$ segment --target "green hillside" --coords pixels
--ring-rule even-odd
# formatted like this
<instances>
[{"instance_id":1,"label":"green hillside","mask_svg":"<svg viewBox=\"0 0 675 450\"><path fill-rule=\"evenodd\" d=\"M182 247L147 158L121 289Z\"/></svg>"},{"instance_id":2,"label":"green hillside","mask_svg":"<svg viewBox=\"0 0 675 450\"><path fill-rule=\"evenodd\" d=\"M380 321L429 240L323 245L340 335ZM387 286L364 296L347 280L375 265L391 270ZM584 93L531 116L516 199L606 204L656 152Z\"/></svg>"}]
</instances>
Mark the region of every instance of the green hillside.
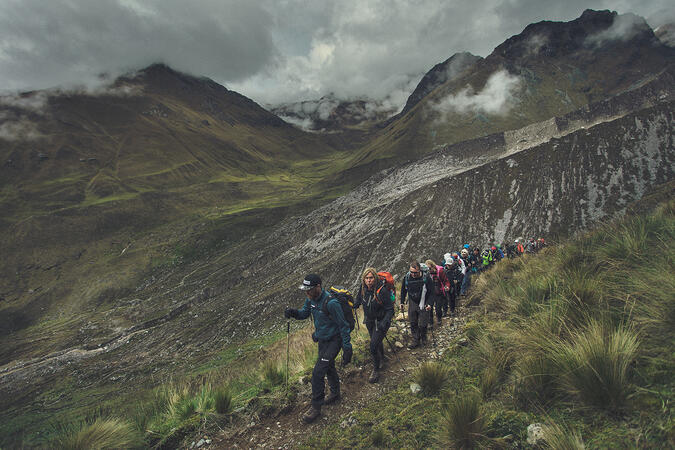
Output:
<instances>
[{"instance_id":1,"label":"green hillside","mask_svg":"<svg viewBox=\"0 0 675 450\"><path fill-rule=\"evenodd\" d=\"M290 444L302 448L421 448L526 447L528 425L541 423L544 439L538 445L548 448L651 448L675 445L675 423L672 416L675 382L673 371L675 264L668 246L675 237L675 201L668 200L652 210L654 202L669 196L672 187L666 187L661 193L640 203L628 216L536 254L502 262L478 278L462 313L461 332L433 351L443 357L418 367L404 352L390 363L408 361L410 372L398 364L384 375L388 381L374 398L362 394L369 384L352 384L348 395L361 398L356 407ZM136 412L133 422L125 422L109 411L92 415L88 422L56 432L56 439L70 446L79 439L86 443L105 434L99 429L109 425L118 433L114 439L140 446L160 442L169 447L185 445L206 435L225 445L233 444L221 436L233 436L255 416L264 424L300 422L285 416L304 400L298 378L309 375L315 354L308 327L291 335L290 392L284 388L286 336L279 335L266 342L253 342L236 352L228 351L198 370L192 377L157 388L151 400L127 407ZM368 361L365 330L355 332L355 367ZM422 385L422 393L411 395L409 386L413 381Z\"/></svg>"}]
</instances>

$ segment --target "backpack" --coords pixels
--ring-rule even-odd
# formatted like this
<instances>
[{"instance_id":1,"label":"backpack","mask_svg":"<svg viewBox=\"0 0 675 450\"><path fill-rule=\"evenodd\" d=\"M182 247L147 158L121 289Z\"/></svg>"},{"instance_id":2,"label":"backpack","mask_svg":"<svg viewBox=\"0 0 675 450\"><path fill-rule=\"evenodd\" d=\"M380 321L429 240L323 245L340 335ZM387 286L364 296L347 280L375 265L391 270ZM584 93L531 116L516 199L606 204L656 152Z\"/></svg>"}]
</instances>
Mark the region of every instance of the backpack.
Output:
<instances>
[{"instance_id":1,"label":"backpack","mask_svg":"<svg viewBox=\"0 0 675 450\"><path fill-rule=\"evenodd\" d=\"M379 294L383 287L387 287L391 294L391 300L394 304L396 298L395 289L395 282L393 277L391 273L382 271L377 273L380 281L380 287L377 289L376 296L377 301L381 304L381 302L379 298Z\"/></svg>"},{"instance_id":2,"label":"backpack","mask_svg":"<svg viewBox=\"0 0 675 450\"><path fill-rule=\"evenodd\" d=\"M339 286L331 286L328 290L330 297L323 305L322 311L330 317L330 315L327 309L327 304L330 299L333 298L337 299L342 309L344 317L349 326L350 332L356 327L356 321L354 311L354 300L350 291L343 287Z\"/></svg>"}]
</instances>

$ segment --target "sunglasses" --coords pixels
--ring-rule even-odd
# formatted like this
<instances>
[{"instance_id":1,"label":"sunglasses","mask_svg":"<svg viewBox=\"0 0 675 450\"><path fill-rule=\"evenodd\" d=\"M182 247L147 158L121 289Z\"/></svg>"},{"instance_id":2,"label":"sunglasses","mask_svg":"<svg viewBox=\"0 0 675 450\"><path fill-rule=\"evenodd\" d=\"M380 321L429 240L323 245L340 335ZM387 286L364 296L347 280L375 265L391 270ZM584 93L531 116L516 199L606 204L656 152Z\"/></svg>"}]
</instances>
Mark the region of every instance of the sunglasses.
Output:
<instances>
[{"instance_id":1,"label":"sunglasses","mask_svg":"<svg viewBox=\"0 0 675 450\"><path fill-rule=\"evenodd\" d=\"M411 269L410 273L413 274L418 274L421 272L419 271L412 271Z\"/></svg>"}]
</instances>

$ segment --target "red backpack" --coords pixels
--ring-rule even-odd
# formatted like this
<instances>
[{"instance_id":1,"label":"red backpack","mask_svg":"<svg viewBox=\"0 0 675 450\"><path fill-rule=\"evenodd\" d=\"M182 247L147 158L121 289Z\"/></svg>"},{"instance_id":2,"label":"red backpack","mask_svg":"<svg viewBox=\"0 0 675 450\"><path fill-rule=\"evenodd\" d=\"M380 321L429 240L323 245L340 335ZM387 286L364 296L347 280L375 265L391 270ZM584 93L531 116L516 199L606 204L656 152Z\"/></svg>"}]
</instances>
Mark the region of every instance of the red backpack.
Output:
<instances>
[{"instance_id":1,"label":"red backpack","mask_svg":"<svg viewBox=\"0 0 675 450\"><path fill-rule=\"evenodd\" d=\"M380 286L377 290L376 298L378 298L378 302L382 303L379 299L379 295L382 288L386 286L389 291L390 291L391 295L391 301L395 303L395 282L393 277L391 273L382 271L377 273L380 281Z\"/></svg>"}]
</instances>

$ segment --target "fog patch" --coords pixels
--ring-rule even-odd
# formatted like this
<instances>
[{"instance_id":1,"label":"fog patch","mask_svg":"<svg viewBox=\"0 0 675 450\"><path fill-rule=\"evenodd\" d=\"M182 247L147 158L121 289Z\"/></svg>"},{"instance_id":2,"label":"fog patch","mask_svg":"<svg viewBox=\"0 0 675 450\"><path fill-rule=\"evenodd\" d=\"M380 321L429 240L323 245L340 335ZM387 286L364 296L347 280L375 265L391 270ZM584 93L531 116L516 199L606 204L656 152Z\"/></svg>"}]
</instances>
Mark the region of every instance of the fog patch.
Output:
<instances>
[{"instance_id":1,"label":"fog patch","mask_svg":"<svg viewBox=\"0 0 675 450\"><path fill-rule=\"evenodd\" d=\"M532 36L524 42L525 50L527 56L535 56L539 54L542 48L548 44L549 40L548 36L538 34Z\"/></svg>"},{"instance_id":2,"label":"fog patch","mask_svg":"<svg viewBox=\"0 0 675 450\"><path fill-rule=\"evenodd\" d=\"M9 120L0 123L0 139L8 141L28 141L41 139L44 136L39 132L35 123L25 118L20 118L17 120ZM4 119L0 114L0 121Z\"/></svg>"},{"instance_id":3,"label":"fog patch","mask_svg":"<svg viewBox=\"0 0 675 450\"><path fill-rule=\"evenodd\" d=\"M643 18L629 13L616 16L611 26L605 30L587 37L584 43L590 47L600 47L606 44L617 41L625 42L633 38L648 26Z\"/></svg>"},{"instance_id":4,"label":"fog patch","mask_svg":"<svg viewBox=\"0 0 675 450\"><path fill-rule=\"evenodd\" d=\"M505 70L501 70L492 74L481 91L477 92L470 86L455 94L452 94L433 104L432 108L443 115L453 112L459 113L478 112L501 115L507 113L517 102L515 94L522 83L520 78L510 74Z\"/></svg>"}]
</instances>

